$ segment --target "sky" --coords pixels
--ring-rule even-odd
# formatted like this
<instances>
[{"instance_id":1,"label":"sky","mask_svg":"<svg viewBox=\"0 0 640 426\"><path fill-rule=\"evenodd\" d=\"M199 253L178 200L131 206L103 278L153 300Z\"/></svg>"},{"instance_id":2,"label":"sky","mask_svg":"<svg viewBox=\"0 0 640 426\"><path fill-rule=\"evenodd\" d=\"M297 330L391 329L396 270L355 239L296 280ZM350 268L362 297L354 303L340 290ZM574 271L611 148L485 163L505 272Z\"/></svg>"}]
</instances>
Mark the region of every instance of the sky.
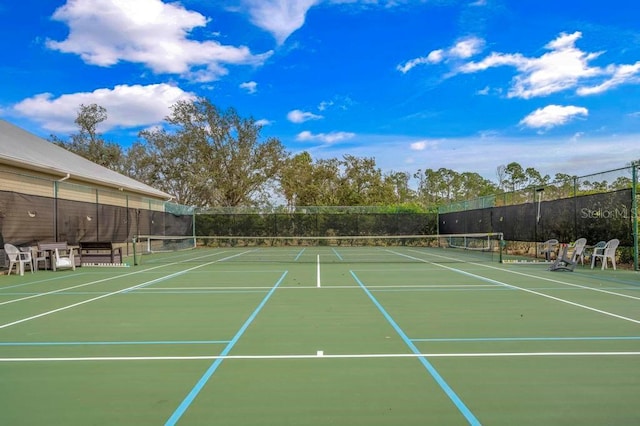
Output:
<instances>
[{"instance_id":1,"label":"sky","mask_svg":"<svg viewBox=\"0 0 640 426\"><path fill-rule=\"evenodd\" d=\"M581 176L627 166L631 161L640 160L640 12L630 0L245 0L184 0L177 2L154 0L0 0L0 117L46 139L53 135L64 138L77 131L74 120L81 105L97 104L107 109L108 118L99 129L105 139L128 148L141 130L159 127L176 102L203 96L222 109L231 108L262 125L261 138L277 137L291 154L308 151L313 158L372 157L384 172L410 172L442 168L477 173L495 182L497 167L515 162L553 177L557 173Z\"/></svg>"}]
</instances>

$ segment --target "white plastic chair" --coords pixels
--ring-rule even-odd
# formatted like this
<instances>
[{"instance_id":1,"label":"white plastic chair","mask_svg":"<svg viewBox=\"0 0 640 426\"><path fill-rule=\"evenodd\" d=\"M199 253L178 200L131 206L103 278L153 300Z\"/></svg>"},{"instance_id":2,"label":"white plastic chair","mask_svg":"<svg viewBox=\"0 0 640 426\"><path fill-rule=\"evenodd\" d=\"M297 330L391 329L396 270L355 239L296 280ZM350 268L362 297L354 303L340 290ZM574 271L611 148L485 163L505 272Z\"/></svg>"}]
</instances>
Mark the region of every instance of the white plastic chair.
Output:
<instances>
[{"instance_id":1,"label":"white plastic chair","mask_svg":"<svg viewBox=\"0 0 640 426\"><path fill-rule=\"evenodd\" d=\"M573 250L572 259L571 259L573 263L577 263L578 258L583 266L584 264L584 252L586 245L587 241L586 238L578 238L573 245Z\"/></svg>"},{"instance_id":2,"label":"white plastic chair","mask_svg":"<svg viewBox=\"0 0 640 426\"><path fill-rule=\"evenodd\" d=\"M49 258L47 254L47 252L41 251L39 251L36 247L32 252L34 266L36 273L40 268L40 262L43 262L43 269L47 269L48 260Z\"/></svg>"},{"instance_id":3,"label":"white plastic chair","mask_svg":"<svg viewBox=\"0 0 640 426\"><path fill-rule=\"evenodd\" d=\"M538 251L540 254L544 254L546 260L549 261L551 260L551 255L552 253L556 253L556 248L559 244L559 241L556 239L552 239L548 240L543 243L539 243L539 246Z\"/></svg>"},{"instance_id":4,"label":"white plastic chair","mask_svg":"<svg viewBox=\"0 0 640 426\"><path fill-rule=\"evenodd\" d=\"M605 241L599 241L599 242L594 245L595 246L590 247L590 251L588 255L588 256L591 262L593 259L593 253L597 253L598 252L602 253L605 246L607 242Z\"/></svg>"},{"instance_id":5,"label":"white plastic chair","mask_svg":"<svg viewBox=\"0 0 640 426\"><path fill-rule=\"evenodd\" d=\"M53 251L54 259L54 271L57 271L59 269L70 269L75 270L75 261L73 251L72 249L69 249L67 254L61 254L59 249L57 248Z\"/></svg>"},{"instance_id":6,"label":"white plastic chair","mask_svg":"<svg viewBox=\"0 0 640 426\"><path fill-rule=\"evenodd\" d=\"M30 251L21 251L16 247L10 244L5 244L4 248L10 262L9 267L8 275L10 275L14 265L16 266L16 274L24 275L24 271L25 265L29 266L31 272L33 273L33 263L31 253Z\"/></svg>"},{"instance_id":7,"label":"white plastic chair","mask_svg":"<svg viewBox=\"0 0 640 426\"><path fill-rule=\"evenodd\" d=\"M591 269L593 269L597 260L600 259L602 263L602 270L607 269L607 259L610 259L614 270L616 270L616 264L615 259L617 247L619 246L619 239L611 239L602 247L594 247L592 258Z\"/></svg>"}]
</instances>

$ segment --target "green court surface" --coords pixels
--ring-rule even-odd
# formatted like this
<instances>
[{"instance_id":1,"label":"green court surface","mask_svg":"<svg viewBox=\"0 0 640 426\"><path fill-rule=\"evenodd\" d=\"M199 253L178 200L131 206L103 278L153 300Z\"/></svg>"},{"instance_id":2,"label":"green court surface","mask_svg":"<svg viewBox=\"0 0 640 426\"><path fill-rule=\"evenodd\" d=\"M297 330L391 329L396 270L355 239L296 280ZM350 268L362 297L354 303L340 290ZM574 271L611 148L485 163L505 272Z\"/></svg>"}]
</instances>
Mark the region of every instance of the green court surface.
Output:
<instances>
[{"instance_id":1,"label":"green court surface","mask_svg":"<svg viewBox=\"0 0 640 426\"><path fill-rule=\"evenodd\" d=\"M124 268L84 267L71 271L45 271L0 277L0 423L8 425L362 425L511 425L640 424L640 275L635 271L590 269L579 265L574 272L549 272L546 265L512 265L472 253L422 248L336 247L227 248L203 249L144 256L139 265Z\"/></svg>"}]
</instances>

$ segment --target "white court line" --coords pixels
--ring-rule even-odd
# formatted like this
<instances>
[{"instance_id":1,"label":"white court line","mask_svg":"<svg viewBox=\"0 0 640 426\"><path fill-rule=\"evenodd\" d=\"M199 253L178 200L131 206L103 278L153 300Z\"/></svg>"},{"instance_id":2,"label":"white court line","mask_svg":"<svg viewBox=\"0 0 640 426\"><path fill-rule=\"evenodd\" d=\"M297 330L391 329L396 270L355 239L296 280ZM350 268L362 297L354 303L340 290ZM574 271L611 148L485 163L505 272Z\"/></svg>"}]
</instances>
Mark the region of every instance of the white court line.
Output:
<instances>
[{"instance_id":1,"label":"white court line","mask_svg":"<svg viewBox=\"0 0 640 426\"><path fill-rule=\"evenodd\" d=\"M613 313L582 304L543 293L503 282L444 265L431 262L428 260L408 255L391 250L388 251L397 255L432 264L444 269L461 274L479 279L486 282L490 282L499 285L515 289L570 305L602 314L608 316L639 324L640 324L640 320L638 320ZM438 255L427 254L429 255L451 260L457 260L456 259ZM511 272L505 269L495 268L501 271ZM484 266L476 263L470 263L475 265ZM531 278L537 278L539 277L533 276ZM417 252L423 254L423 252Z\"/></svg>"},{"instance_id":2,"label":"white court line","mask_svg":"<svg viewBox=\"0 0 640 426\"><path fill-rule=\"evenodd\" d=\"M9 300L4 302L0 302L0 306L23 301L35 298L59 293L91 285L118 279L129 276L139 274L143 274L156 269L179 264L184 262L174 262L160 265L137 271L93 281L73 286L47 292L32 295L16 299ZM192 259L199 259L203 257L210 257L211 255L199 257ZM217 254L224 254L227 251L225 251ZM214 263L218 260L211 262Z\"/></svg>"},{"instance_id":3,"label":"white court line","mask_svg":"<svg viewBox=\"0 0 640 426\"><path fill-rule=\"evenodd\" d=\"M599 292L620 297L632 299L636 300L640 300L640 297L625 294L607 290L590 287L578 284L570 283L564 281L533 275L507 269L499 268L493 266L487 265L477 265L487 268L496 269L502 271L506 271L518 275L520 275L551 282L577 288L593 291Z\"/></svg>"},{"instance_id":4,"label":"white court line","mask_svg":"<svg viewBox=\"0 0 640 426\"><path fill-rule=\"evenodd\" d=\"M125 277L142 273L143 271L137 271L125 274L119 275L115 277L110 277L81 284L73 286L47 292L34 294L34 295L24 297L16 299L9 300L4 302L0 302L0 306L23 301L35 298L59 293L91 285L109 281ZM145 271L148 271L152 269L160 268L162 266L155 266L157 267L146 269Z\"/></svg>"},{"instance_id":5,"label":"white court line","mask_svg":"<svg viewBox=\"0 0 640 426\"><path fill-rule=\"evenodd\" d=\"M496 284L473 284L465 285L461 284L457 285L453 284L427 284L423 285L376 285L366 287L373 290L382 289L413 290L414 289L438 289L461 288L468 288L472 289L479 288L495 288ZM136 291L169 291L192 290L269 290L273 287L259 286L219 286L214 287L180 287L144 288L136 289ZM279 287L278 290L302 290L316 288L310 285L302 286L289 286ZM324 288L339 289L361 289L361 287L356 285L331 285Z\"/></svg>"},{"instance_id":6,"label":"white court line","mask_svg":"<svg viewBox=\"0 0 640 426\"><path fill-rule=\"evenodd\" d=\"M568 282L526 273L513 270L502 267L498 267L474 262L469 262L467 263L484 268L487 268L501 271L536 279L577 288L603 293L615 296L637 300L640 300L640 297L611 291ZM432 256L450 260L455 259L449 257L428 253L426 253L428 256ZM410 250L411 252L426 254L416 250Z\"/></svg>"},{"instance_id":7,"label":"white court line","mask_svg":"<svg viewBox=\"0 0 640 426\"><path fill-rule=\"evenodd\" d=\"M636 351L564 352L514 352L472 353L404 353L398 354L390 353L368 354L327 354L322 351L322 355L316 354L281 355L227 355L217 356L213 355L197 356L150 356L138 357L134 356L96 357L28 357L0 358L0 362L79 362L130 361L163 361L172 360L179 361L202 360L281 360L314 359L354 359L377 358L415 358L419 357L434 358L481 358L504 357L557 357L588 356L640 356L640 352Z\"/></svg>"},{"instance_id":8,"label":"white court line","mask_svg":"<svg viewBox=\"0 0 640 426\"><path fill-rule=\"evenodd\" d=\"M0 329L6 328L15 325L52 314L66 310L108 297L114 295L124 293L133 290L137 288L146 286L182 275L193 270L245 254L251 251L250 250L235 255L198 265L188 269L171 274L149 281L126 288L105 294L79 302L48 311L8 323L0 324ZM118 276L117 278L133 274L133 273ZM105 281L110 279L95 281L98 282ZM57 291L44 294L50 294L58 292ZM88 283L81 286L92 284ZM70 287L75 288L80 286Z\"/></svg>"}]
</instances>

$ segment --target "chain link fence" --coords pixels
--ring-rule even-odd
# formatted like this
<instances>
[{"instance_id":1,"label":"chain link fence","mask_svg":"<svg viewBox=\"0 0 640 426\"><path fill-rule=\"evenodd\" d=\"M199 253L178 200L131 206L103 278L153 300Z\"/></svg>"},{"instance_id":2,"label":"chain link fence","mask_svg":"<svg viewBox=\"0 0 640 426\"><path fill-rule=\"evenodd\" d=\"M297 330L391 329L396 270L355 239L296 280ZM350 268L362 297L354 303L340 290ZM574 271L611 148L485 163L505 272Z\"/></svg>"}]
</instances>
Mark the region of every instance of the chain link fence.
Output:
<instances>
[{"instance_id":1,"label":"chain link fence","mask_svg":"<svg viewBox=\"0 0 640 426\"><path fill-rule=\"evenodd\" d=\"M638 271L638 183L637 172L638 164L627 167L581 177L571 177L544 185L525 188L521 190L496 195L493 207L477 208L477 203L456 203L440 210L438 224L440 233L502 232L506 241L520 243L534 243L554 239L568 243L580 238L586 238L590 244L615 238L620 240L619 256L621 262L631 264Z\"/></svg>"}]
</instances>

